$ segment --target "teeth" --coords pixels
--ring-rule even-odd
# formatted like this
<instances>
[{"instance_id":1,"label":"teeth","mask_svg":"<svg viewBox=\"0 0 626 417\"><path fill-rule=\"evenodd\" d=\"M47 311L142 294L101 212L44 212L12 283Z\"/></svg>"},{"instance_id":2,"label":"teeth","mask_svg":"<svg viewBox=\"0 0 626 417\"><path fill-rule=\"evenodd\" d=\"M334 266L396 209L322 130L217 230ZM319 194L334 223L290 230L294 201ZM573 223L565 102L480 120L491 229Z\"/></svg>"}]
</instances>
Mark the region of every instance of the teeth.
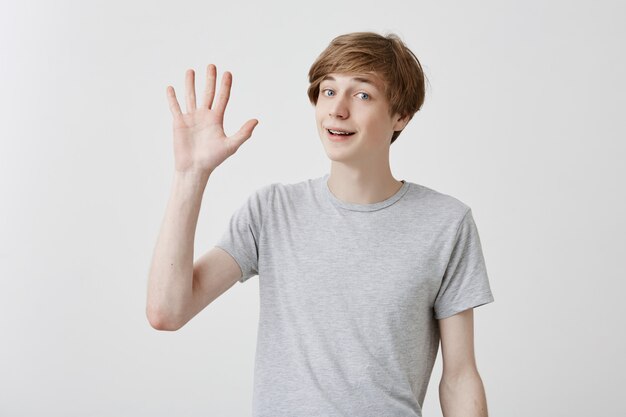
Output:
<instances>
[{"instance_id":1,"label":"teeth","mask_svg":"<svg viewBox=\"0 0 626 417\"><path fill-rule=\"evenodd\" d=\"M348 135L352 133L346 132L336 131L329 129L328 130L329 132L333 134L344 135Z\"/></svg>"}]
</instances>

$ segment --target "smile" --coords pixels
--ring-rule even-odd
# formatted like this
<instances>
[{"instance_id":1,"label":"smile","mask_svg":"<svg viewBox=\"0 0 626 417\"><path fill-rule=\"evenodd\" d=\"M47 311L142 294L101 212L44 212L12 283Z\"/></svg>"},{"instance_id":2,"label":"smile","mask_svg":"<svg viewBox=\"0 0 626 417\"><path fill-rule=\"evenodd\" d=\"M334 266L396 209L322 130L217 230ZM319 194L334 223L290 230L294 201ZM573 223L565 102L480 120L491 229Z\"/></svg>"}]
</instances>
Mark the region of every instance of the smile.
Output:
<instances>
[{"instance_id":1,"label":"smile","mask_svg":"<svg viewBox=\"0 0 626 417\"><path fill-rule=\"evenodd\" d=\"M330 129L326 129L327 135L330 140L334 142L339 142L346 141L356 132L335 131L337 130Z\"/></svg>"},{"instance_id":2,"label":"smile","mask_svg":"<svg viewBox=\"0 0 626 417\"><path fill-rule=\"evenodd\" d=\"M341 131L339 130L326 129L330 134L337 135L344 135L348 136L354 134L354 132Z\"/></svg>"}]
</instances>

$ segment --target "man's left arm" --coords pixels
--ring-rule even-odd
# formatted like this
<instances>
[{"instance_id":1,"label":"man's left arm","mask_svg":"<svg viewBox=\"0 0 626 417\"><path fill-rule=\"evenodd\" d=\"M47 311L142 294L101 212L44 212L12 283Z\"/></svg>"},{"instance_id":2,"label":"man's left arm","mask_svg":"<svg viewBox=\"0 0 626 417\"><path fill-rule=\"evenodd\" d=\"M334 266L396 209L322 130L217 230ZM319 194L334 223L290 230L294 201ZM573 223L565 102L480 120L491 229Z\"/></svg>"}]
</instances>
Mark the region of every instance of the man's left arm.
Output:
<instances>
[{"instance_id":1,"label":"man's left arm","mask_svg":"<svg viewBox=\"0 0 626 417\"><path fill-rule=\"evenodd\" d=\"M442 348L443 373L439 388L439 395L442 412L445 417L488 417L486 398L484 387L476 366L474 351L473 309L471 308L452 316L439 320L440 337Z\"/></svg>"}]
</instances>

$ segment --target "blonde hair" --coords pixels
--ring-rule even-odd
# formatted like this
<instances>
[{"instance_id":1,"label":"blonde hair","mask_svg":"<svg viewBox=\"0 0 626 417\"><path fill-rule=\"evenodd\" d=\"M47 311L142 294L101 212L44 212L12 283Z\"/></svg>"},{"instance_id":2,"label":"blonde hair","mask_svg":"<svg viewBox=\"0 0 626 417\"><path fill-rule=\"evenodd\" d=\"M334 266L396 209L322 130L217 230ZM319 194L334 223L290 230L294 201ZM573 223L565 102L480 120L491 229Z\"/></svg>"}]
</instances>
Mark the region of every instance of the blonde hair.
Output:
<instances>
[{"instance_id":1,"label":"blonde hair","mask_svg":"<svg viewBox=\"0 0 626 417\"><path fill-rule=\"evenodd\" d=\"M319 93L319 86L324 77L331 73L376 73L385 83L385 95L389 103L390 116L397 114L403 117L408 116L410 121L413 116L423 105L425 94L425 76L418 58L413 53L396 34L390 33L385 36L372 32L356 32L338 36L332 40L325 50L321 53L311 67L308 76L310 84L307 91L310 102L316 106ZM397 139L402 131L395 131L392 136L391 144Z\"/></svg>"}]
</instances>

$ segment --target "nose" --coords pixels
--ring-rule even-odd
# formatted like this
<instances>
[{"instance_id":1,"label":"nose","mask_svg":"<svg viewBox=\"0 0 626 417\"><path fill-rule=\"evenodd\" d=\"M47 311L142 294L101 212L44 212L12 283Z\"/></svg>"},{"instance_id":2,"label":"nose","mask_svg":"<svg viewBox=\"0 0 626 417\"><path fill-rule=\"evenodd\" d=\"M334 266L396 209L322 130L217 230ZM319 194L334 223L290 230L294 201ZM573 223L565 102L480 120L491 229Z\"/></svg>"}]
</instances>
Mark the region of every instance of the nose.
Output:
<instances>
[{"instance_id":1,"label":"nose","mask_svg":"<svg viewBox=\"0 0 626 417\"><path fill-rule=\"evenodd\" d=\"M343 96L336 96L330 105L329 110L329 117L335 117L340 119L344 119L349 116L349 112L348 107L345 102Z\"/></svg>"}]
</instances>

